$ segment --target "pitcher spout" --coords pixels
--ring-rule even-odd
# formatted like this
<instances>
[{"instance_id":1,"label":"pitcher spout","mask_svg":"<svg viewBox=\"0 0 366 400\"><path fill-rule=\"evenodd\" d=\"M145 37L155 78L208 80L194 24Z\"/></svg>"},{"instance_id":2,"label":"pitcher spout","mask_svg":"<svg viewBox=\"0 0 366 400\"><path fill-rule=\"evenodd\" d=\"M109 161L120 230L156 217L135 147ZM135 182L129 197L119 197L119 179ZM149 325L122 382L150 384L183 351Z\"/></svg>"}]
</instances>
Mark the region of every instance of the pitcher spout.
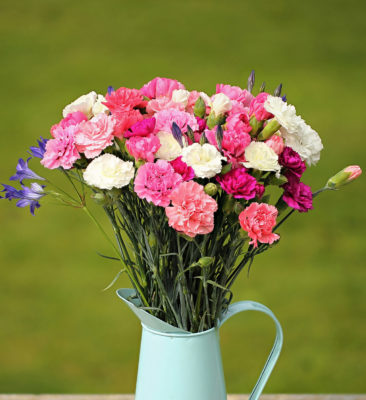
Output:
<instances>
[{"instance_id":1,"label":"pitcher spout","mask_svg":"<svg viewBox=\"0 0 366 400\"><path fill-rule=\"evenodd\" d=\"M127 305L139 319L143 325L152 330L158 331L164 333L183 333L190 334L190 332L173 326L167 323L152 315L142 308L142 305L136 293L135 289L127 288L123 288L116 291L119 298L124 301Z\"/></svg>"}]
</instances>

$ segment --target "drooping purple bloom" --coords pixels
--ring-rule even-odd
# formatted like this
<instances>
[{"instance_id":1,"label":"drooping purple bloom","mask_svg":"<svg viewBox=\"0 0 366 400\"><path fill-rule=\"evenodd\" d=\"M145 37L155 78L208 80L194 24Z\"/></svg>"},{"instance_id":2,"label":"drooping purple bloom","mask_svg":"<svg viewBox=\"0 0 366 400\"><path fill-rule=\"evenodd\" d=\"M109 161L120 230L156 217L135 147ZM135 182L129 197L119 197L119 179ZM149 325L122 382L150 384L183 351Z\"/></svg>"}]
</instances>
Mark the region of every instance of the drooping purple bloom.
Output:
<instances>
[{"instance_id":1,"label":"drooping purple bloom","mask_svg":"<svg viewBox=\"0 0 366 400\"><path fill-rule=\"evenodd\" d=\"M38 158L43 159L44 154L46 150L46 144L48 141L48 139L45 139L41 136L39 140L37 140L38 146L31 146L30 149L30 154L34 157Z\"/></svg>"},{"instance_id":2,"label":"drooping purple bloom","mask_svg":"<svg viewBox=\"0 0 366 400\"><path fill-rule=\"evenodd\" d=\"M114 86L108 86L108 87L107 91L110 96L111 94L112 93L116 90L112 87Z\"/></svg>"},{"instance_id":3,"label":"drooping purple bloom","mask_svg":"<svg viewBox=\"0 0 366 400\"><path fill-rule=\"evenodd\" d=\"M3 184L4 188L1 192L5 192L5 197L0 196L0 198L5 199L11 200L16 199L18 200L16 206L23 208L30 205L30 211L33 216L35 209L40 207L39 201L42 197L46 195L43 189L45 186L40 185L36 182L32 182L29 188L21 184L22 188L23 189L19 190L9 185Z\"/></svg>"},{"instance_id":4,"label":"drooping purple bloom","mask_svg":"<svg viewBox=\"0 0 366 400\"><path fill-rule=\"evenodd\" d=\"M28 167L28 161L32 158L28 158L25 162L22 158L20 158L16 167L16 174L8 179L13 181L16 180L20 181L20 183L22 183L24 179L44 180L46 180L38 175Z\"/></svg>"}]
</instances>

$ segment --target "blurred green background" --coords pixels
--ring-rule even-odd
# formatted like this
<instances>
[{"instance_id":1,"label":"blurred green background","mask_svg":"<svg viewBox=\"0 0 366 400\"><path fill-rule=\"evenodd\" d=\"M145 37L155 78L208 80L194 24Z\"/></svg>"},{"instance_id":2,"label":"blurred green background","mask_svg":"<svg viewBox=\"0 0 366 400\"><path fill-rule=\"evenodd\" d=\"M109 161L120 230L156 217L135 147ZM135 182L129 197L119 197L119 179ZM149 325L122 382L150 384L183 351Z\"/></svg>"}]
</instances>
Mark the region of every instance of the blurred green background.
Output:
<instances>
[{"instance_id":1,"label":"blurred green background","mask_svg":"<svg viewBox=\"0 0 366 400\"><path fill-rule=\"evenodd\" d=\"M26 150L40 134L48 138L50 126L60 120L63 106L92 89L104 94L108 85L138 87L156 76L174 77L189 88L213 92L217 82L244 86L251 69L256 70L257 88L264 79L271 91L282 81L289 102L295 104L299 113L320 133L325 146L320 163L306 172L305 181L316 190L324 184L329 176L349 164L365 165L365 139L366 1L266 1L256 0L196 1L129 1L19 0L0 2L0 130L0 181L4 182L13 174L18 157L26 157ZM108 292L101 292L120 268L114 262L99 258L95 252L109 253L108 245L81 211L51 204L44 205L33 218L26 209L16 209L15 205L4 200L0 204L1 237L0 300L0 393L118 393L134 391L141 329L136 319L115 296L114 289L130 285L123 278ZM313 212L295 215L281 230L282 244L256 258L249 280L244 272L235 286L235 300L252 299L268 305L282 322L285 338L283 353L266 388L267 393L285 392L354 393L366 391L366 355L365 182L363 177L343 191L325 194L317 198ZM272 322L265 316L249 313L231 319L220 332L228 392L250 392L269 352L274 336ZM35 161L32 165L40 174L45 172Z\"/></svg>"}]
</instances>

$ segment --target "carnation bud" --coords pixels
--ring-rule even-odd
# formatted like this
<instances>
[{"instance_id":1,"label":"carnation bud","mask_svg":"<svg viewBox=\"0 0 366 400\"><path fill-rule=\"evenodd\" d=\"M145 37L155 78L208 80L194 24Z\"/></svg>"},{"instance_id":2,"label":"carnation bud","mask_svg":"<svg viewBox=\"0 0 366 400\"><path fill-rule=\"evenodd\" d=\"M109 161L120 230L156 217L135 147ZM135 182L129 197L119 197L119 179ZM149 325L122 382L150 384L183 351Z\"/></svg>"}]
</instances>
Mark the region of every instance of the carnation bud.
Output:
<instances>
[{"instance_id":1,"label":"carnation bud","mask_svg":"<svg viewBox=\"0 0 366 400\"><path fill-rule=\"evenodd\" d=\"M254 115L250 117L249 123L252 128L251 132L250 130L250 135L254 137L257 133L263 126L264 121L258 121Z\"/></svg>"},{"instance_id":2,"label":"carnation bud","mask_svg":"<svg viewBox=\"0 0 366 400\"><path fill-rule=\"evenodd\" d=\"M254 86L255 80L255 71L253 70L252 69L251 73L248 78L247 89L251 94L251 92Z\"/></svg>"},{"instance_id":3,"label":"carnation bud","mask_svg":"<svg viewBox=\"0 0 366 400\"><path fill-rule=\"evenodd\" d=\"M231 171L232 167L232 164L230 163L222 167L221 171L221 175L223 175Z\"/></svg>"},{"instance_id":4,"label":"carnation bud","mask_svg":"<svg viewBox=\"0 0 366 400\"><path fill-rule=\"evenodd\" d=\"M218 189L215 183L209 183L205 185L204 188L205 193L209 195L209 196L213 196L217 194Z\"/></svg>"},{"instance_id":5,"label":"carnation bud","mask_svg":"<svg viewBox=\"0 0 366 400\"><path fill-rule=\"evenodd\" d=\"M282 87L282 83L280 84L279 84L277 88L276 88L274 92L274 96L279 97L281 96Z\"/></svg>"},{"instance_id":6,"label":"carnation bud","mask_svg":"<svg viewBox=\"0 0 366 400\"><path fill-rule=\"evenodd\" d=\"M261 85L259 92L260 92L260 93L265 91L266 84L264 81Z\"/></svg>"},{"instance_id":7,"label":"carnation bud","mask_svg":"<svg viewBox=\"0 0 366 400\"><path fill-rule=\"evenodd\" d=\"M99 205L105 205L109 202L108 201L106 197L103 193L95 193L91 196L95 203Z\"/></svg>"},{"instance_id":8,"label":"carnation bud","mask_svg":"<svg viewBox=\"0 0 366 400\"><path fill-rule=\"evenodd\" d=\"M333 190L338 189L343 186L351 182L361 175L362 171L360 167L356 165L352 165L345 168L329 179L325 187L328 189L332 189Z\"/></svg>"},{"instance_id":9,"label":"carnation bud","mask_svg":"<svg viewBox=\"0 0 366 400\"><path fill-rule=\"evenodd\" d=\"M239 202L235 202L234 207L234 212L238 215L244 210L244 206L240 203Z\"/></svg>"},{"instance_id":10,"label":"carnation bud","mask_svg":"<svg viewBox=\"0 0 366 400\"><path fill-rule=\"evenodd\" d=\"M195 116L202 118L205 116L206 110L206 105L202 97L199 97L196 101L194 107L194 112Z\"/></svg>"},{"instance_id":11,"label":"carnation bud","mask_svg":"<svg viewBox=\"0 0 366 400\"><path fill-rule=\"evenodd\" d=\"M209 257L205 256L207 257L202 257L198 260L198 264L202 267L208 267L213 264L214 260L214 257Z\"/></svg>"},{"instance_id":12,"label":"carnation bud","mask_svg":"<svg viewBox=\"0 0 366 400\"><path fill-rule=\"evenodd\" d=\"M258 140L266 140L270 138L274 133L278 131L278 130L281 126L278 122L277 120L273 119L272 120L267 123L267 124L263 129L258 136Z\"/></svg>"},{"instance_id":13,"label":"carnation bud","mask_svg":"<svg viewBox=\"0 0 366 400\"><path fill-rule=\"evenodd\" d=\"M206 136L204 132L203 132L199 141L199 143L202 147L203 144L208 143L207 137Z\"/></svg>"}]
</instances>

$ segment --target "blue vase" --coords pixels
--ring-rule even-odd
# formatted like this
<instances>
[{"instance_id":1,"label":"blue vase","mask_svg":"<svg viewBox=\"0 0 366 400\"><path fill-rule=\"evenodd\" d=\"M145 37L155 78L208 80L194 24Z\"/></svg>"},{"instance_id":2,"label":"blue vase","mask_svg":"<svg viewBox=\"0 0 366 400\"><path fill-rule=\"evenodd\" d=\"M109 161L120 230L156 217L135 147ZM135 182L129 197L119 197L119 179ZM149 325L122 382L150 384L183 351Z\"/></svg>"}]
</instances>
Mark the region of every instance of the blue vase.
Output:
<instances>
[{"instance_id":1,"label":"blue vase","mask_svg":"<svg viewBox=\"0 0 366 400\"><path fill-rule=\"evenodd\" d=\"M262 304L250 301L243 301L232 304L218 322L217 327L198 333L191 333L170 325L151 315L138 307L140 302L132 297L136 292L132 289L119 289L116 294L124 301L140 320L142 325L142 332L135 400L226 400L227 397L221 355L219 339L219 329L227 319L240 312L253 310L263 312L272 318L276 326L276 339L270 354L258 380L248 400L257 400L261 393L272 371L281 351L283 336L281 326L272 312Z\"/></svg>"}]
</instances>

